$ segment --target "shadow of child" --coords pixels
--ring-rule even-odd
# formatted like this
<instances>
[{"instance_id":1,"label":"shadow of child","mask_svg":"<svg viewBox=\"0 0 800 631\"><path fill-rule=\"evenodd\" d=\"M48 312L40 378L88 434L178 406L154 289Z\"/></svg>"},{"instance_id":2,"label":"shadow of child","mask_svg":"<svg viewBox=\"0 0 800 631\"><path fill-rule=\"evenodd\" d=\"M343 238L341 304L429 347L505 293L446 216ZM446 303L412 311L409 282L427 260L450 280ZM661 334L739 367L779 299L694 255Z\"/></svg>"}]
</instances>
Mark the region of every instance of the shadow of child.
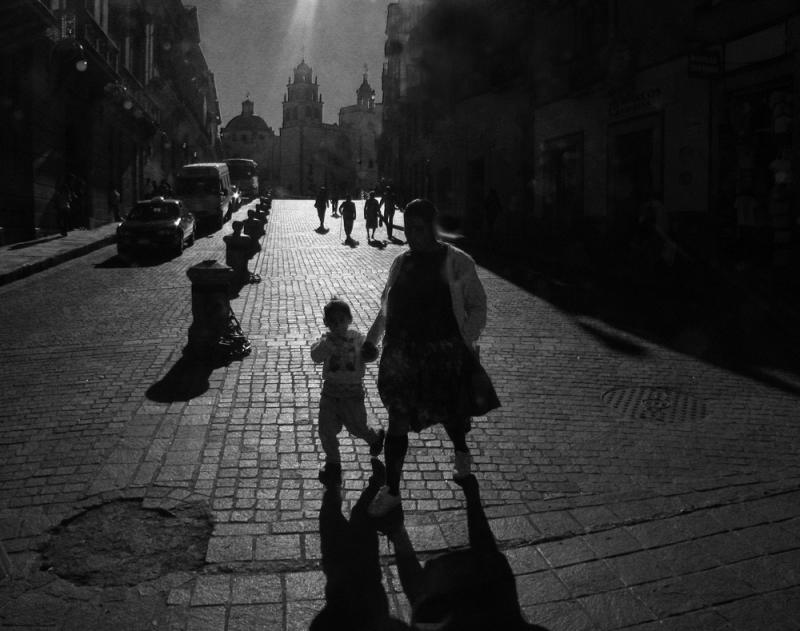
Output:
<instances>
[{"instance_id":1,"label":"shadow of child","mask_svg":"<svg viewBox=\"0 0 800 631\"><path fill-rule=\"evenodd\" d=\"M326 577L326 605L316 616L309 627L311 631L348 629L354 631L401 631L410 629L405 623L390 616L388 598L382 583L382 572L379 560L378 533L372 520L367 513L367 508L385 479L385 468L379 460L372 458L373 473L368 484L353 507L349 521L342 514L341 488L335 484L328 484L324 493L319 517L323 571Z\"/></svg>"}]
</instances>

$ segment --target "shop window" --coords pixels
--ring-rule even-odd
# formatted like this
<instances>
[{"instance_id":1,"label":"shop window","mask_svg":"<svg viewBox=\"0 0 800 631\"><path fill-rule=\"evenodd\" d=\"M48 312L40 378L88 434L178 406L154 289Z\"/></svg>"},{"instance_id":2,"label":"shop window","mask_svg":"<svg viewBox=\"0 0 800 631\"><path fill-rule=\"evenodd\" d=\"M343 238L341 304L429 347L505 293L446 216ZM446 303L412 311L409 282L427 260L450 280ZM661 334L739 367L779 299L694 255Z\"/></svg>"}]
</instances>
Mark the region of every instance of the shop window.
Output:
<instances>
[{"instance_id":1,"label":"shop window","mask_svg":"<svg viewBox=\"0 0 800 631\"><path fill-rule=\"evenodd\" d=\"M545 142L542 158L542 201L546 220L554 232L561 233L573 227L583 213L584 200L583 185L584 140L582 132L553 139Z\"/></svg>"}]
</instances>

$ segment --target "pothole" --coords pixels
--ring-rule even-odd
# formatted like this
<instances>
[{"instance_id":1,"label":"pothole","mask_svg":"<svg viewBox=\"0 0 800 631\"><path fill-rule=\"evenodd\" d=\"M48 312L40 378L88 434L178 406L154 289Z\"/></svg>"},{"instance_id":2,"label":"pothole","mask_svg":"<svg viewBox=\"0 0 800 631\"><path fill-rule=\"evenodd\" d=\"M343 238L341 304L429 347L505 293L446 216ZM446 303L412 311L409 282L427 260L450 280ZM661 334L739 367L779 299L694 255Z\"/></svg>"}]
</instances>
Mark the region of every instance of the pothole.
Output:
<instances>
[{"instance_id":1,"label":"pothole","mask_svg":"<svg viewBox=\"0 0 800 631\"><path fill-rule=\"evenodd\" d=\"M707 412L705 404L701 401L678 391L655 387L633 387L629 388L618 388L607 391L602 396L603 401L610 407L626 417L633 419L647 419L668 422L679 422L700 420L706 416Z\"/></svg>"},{"instance_id":2,"label":"pothole","mask_svg":"<svg viewBox=\"0 0 800 631\"><path fill-rule=\"evenodd\" d=\"M198 569L203 566L212 529L211 517L204 504L186 504L169 510L144 508L140 500L118 500L91 508L63 522L52 531L52 535L43 550L43 568L53 571L62 578L79 585L108 586L135 585L175 571L188 571Z\"/></svg>"}]
</instances>

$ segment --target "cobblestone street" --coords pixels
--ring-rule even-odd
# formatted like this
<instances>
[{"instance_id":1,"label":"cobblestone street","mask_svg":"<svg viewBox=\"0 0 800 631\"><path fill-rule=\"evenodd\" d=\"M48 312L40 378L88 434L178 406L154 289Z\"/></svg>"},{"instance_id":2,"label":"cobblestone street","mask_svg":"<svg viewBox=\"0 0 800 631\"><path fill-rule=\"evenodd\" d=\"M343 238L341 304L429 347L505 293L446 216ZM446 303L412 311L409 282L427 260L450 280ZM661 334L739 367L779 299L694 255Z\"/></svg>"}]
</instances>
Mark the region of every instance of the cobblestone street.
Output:
<instances>
[{"instance_id":1,"label":"cobblestone street","mask_svg":"<svg viewBox=\"0 0 800 631\"><path fill-rule=\"evenodd\" d=\"M405 246L367 244L359 203L354 247L344 246L337 219L327 218L328 234L316 233L317 217L311 201L275 200L262 249L250 264L264 281L244 287L230 303L254 349L248 357L219 368L203 370L181 358L192 316L188 267L207 259L224 260L223 230L200 239L175 260L122 264L111 245L0 288L0 536L11 561L13 578L0 583L0 627L27 629L77 629L304 630L326 603L319 520L323 490L316 476L323 456L314 430L322 375L309 356L310 343L323 331L322 306L335 294L351 303L356 327L365 333L376 311L390 262ZM495 383L503 407L475 421L469 437L482 499L492 529L515 574L520 603L526 619L550 630L800 630L800 396L616 330L601 320L569 314L483 268L478 269L490 302L488 324L481 341L481 359ZM209 511L213 525L203 567L170 572L137 585L76 585L47 568L41 552L55 527L86 509L121 499L143 499L143 506L170 510L190 505ZM406 523L415 548L422 558L467 544L463 492L451 481L452 457L445 431L437 428L412 436L401 487ZM343 432L344 514L348 515L372 473L367 446ZM398 580L392 549L379 540L384 583L394 615L408 621L408 605ZM371 425L388 422L376 389L377 364L369 364L366 382Z\"/></svg>"}]
</instances>

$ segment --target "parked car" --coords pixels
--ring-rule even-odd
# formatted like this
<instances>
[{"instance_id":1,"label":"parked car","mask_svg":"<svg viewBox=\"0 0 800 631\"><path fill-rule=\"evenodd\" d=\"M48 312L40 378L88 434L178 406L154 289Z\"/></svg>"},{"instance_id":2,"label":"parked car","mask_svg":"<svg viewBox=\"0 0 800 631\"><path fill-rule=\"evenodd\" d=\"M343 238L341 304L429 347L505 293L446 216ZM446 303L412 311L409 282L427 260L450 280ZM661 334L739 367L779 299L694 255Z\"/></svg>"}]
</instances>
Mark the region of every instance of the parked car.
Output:
<instances>
[{"instance_id":1,"label":"parked car","mask_svg":"<svg viewBox=\"0 0 800 631\"><path fill-rule=\"evenodd\" d=\"M180 200L161 197L138 201L117 229L117 253L123 256L142 250L165 252L180 256L185 245L193 245L195 238L196 220L192 213L188 212Z\"/></svg>"}]
</instances>

